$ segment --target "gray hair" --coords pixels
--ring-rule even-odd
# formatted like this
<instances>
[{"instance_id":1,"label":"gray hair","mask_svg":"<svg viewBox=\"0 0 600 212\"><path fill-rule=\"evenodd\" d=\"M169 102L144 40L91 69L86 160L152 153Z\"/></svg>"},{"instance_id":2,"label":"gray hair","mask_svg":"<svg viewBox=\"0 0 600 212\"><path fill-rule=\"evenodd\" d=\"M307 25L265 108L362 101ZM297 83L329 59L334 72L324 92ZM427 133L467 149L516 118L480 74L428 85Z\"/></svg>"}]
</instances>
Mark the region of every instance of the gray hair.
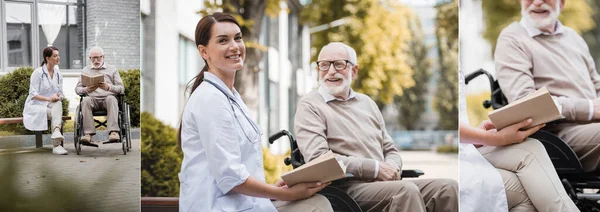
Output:
<instances>
[{"instance_id":1,"label":"gray hair","mask_svg":"<svg viewBox=\"0 0 600 212\"><path fill-rule=\"evenodd\" d=\"M102 48L98 46L95 46L91 48L90 49L88 53L89 56L93 50L97 50L98 51L103 55L104 55L104 52Z\"/></svg>"},{"instance_id":2,"label":"gray hair","mask_svg":"<svg viewBox=\"0 0 600 212\"><path fill-rule=\"evenodd\" d=\"M351 63L355 65L358 65L357 56L357 54L355 50L351 47L344 43L340 42L331 42L326 45L322 47L320 52L319 53L318 58L320 58L324 48L329 46L332 45L340 45L345 49Z\"/></svg>"}]
</instances>

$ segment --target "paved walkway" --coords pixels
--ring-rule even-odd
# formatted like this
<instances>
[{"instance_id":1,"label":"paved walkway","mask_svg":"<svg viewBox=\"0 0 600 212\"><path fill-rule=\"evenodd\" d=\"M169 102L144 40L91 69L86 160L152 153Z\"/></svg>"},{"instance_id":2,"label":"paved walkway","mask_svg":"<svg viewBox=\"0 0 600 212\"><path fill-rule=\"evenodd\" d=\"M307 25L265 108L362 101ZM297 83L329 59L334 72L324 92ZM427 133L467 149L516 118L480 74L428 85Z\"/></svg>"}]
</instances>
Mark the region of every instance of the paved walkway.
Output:
<instances>
[{"instance_id":1,"label":"paved walkway","mask_svg":"<svg viewBox=\"0 0 600 212\"><path fill-rule=\"evenodd\" d=\"M35 196L35 201L24 205L37 204L34 202L54 202L55 204L45 205L42 211L63 211L61 210L51 210L51 207L65 207L70 204L79 206L86 211L140 211L140 140L135 138L132 142L132 149L127 155L123 155L120 144L99 144L99 148L83 146L81 155L77 155L72 142L66 142L65 147L69 151L68 155L60 156L51 154L51 146L47 145L40 149L30 148L22 148L10 150L0 150L0 179L9 179L10 173L15 173L14 178L16 182L12 183L17 194L30 198ZM6 168L8 161L14 161L16 170L10 172L1 170Z\"/></svg>"},{"instance_id":2,"label":"paved walkway","mask_svg":"<svg viewBox=\"0 0 600 212\"><path fill-rule=\"evenodd\" d=\"M428 151L401 151L401 155L403 159L403 169L418 169L423 170L425 174L419 178L444 178L458 180L458 165L459 163L458 154L439 154L434 152Z\"/></svg>"}]
</instances>

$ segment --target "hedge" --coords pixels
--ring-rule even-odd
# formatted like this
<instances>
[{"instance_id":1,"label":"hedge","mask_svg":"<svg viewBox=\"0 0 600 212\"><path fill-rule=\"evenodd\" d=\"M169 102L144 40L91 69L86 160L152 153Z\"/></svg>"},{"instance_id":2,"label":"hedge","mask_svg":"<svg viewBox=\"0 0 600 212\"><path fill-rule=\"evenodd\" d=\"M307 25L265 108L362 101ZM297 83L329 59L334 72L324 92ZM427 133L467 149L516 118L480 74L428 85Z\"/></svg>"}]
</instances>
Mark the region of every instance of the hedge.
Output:
<instances>
[{"instance_id":1,"label":"hedge","mask_svg":"<svg viewBox=\"0 0 600 212\"><path fill-rule=\"evenodd\" d=\"M132 127L140 127L140 70L138 69L126 70L128 71L119 70L119 73L123 81L125 89L125 102L130 105L130 119Z\"/></svg>"},{"instance_id":2,"label":"hedge","mask_svg":"<svg viewBox=\"0 0 600 212\"><path fill-rule=\"evenodd\" d=\"M5 75L0 77L0 88L0 118L22 117L25 102L29 92L30 77L34 70L32 67L21 67ZM20 134L33 134L33 132L27 130L22 124L18 124L0 125L0 130L5 131L11 131ZM68 107L69 103L68 99L63 99L62 103L63 105L63 115L68 115Z\"/></svg>"}]
</instances>

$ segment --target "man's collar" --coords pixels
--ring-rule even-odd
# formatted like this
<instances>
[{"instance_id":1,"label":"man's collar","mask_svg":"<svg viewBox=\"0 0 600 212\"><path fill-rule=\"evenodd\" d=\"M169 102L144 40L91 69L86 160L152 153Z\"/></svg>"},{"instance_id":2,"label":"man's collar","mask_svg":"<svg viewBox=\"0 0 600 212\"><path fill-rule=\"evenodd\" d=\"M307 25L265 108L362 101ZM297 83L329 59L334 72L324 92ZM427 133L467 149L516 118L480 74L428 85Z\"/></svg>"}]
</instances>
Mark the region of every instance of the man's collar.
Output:
<instances>
[{"instance_id":1,"label":"man's collar","mask_svg":"<svg viewBox=\"0 0 600 212\"><path fill-rule=\"evenodd\" d=\"M348 98L345 100L344 100L337 98L329 93L327 91L322 84L318 89L319 94L322 96L325 102L326 103L327 103L334 100L343 101L348 101L356 97L356 93L350 88Z\"/></svg>"},{"instance_id":2,"label":"man's collar","mask_svg":"<svg viewBox=\"0 0 600 212\"><path fill-rule=\"evenodd\" d=\"M544 32L533 26L527 19L523 18L522 18L519 23L522 27L524 27L530 37L532 37L532 38L539 35L557 35L563 33L564 33L564 27L560 21L558 19L557 21L555 31L552 33L550 33Z\"/></svg>"}]
</instances>

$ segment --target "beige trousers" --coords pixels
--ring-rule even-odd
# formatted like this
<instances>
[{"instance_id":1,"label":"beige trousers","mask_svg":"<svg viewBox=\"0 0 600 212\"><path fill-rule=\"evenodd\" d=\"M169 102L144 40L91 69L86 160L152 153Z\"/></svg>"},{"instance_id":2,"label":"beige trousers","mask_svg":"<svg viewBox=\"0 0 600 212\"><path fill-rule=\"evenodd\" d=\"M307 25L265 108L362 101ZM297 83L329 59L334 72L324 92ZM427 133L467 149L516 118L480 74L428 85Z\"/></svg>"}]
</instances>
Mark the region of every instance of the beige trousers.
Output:
<instances>
[{"instance_id":1,"label":"beige trousers","mask_svg":"<svg viewBox=\"0 0 600 212\"><path fill-rule=\"evenodd\" d=\"M48 120L51 120L51 124L50 133L55 132L53 131L57 128L60 130L62 126L62 104L61 100L56 102L52 102L48 104L47 112L47 116ZM53 146L57 147L61 143L54 140L53 141Z\"/></svg>"},{"instance_id":2,"label":"beige trousers","mask_svg":"<svg viewBox=\"0 0 600 212\"><path fill-rule=\"evenodd\" d=\"M419 212L423 211L432 212L458 212L458 184L455 180L441 179L417 179L415 180L381 181L373 182L361 182L351 181L338 187L347 192L360 206L364 211L375 212L387 211L394 212Z\"/></svg>"},{"instance_id":3,"label":"beige trousers","mask_svg":"<svg viewBox=\"0 0 600 212\"><path fill-rule=\"evenodd\" d=\"M83 119L83 126L84 134L90 134L94 135L96 132L95 125L92 112L96 110L107 110L107 130L110 132L115 131L119 132L118 121L118 102L116 96L108 96L103 99L94 98L90 97L84 97L80 106L82 111Z\"/></svg>"},{"instance_id":4,"label":"beige trousers","mask_svg":"<svg viewBox=\"0 0 600 212\"><path fill-rule=\"evenodd\" d=\"M309 198L303 200L293 201L280 201L276 200L271 202L274 204L278 211L283 212L333 212L331 205L327 198L319 194L315 194L315 195Z\"/></svg>"},{"instance_id":5,"label":"beige trousers","mask_svg":"<svg viewBox=\"0 0 600 212\"><path fill-rule=\"evenodd\" d=\"M546 212L571 211L579 211L567 194L558 177L543 145L537 139L528 138L524 142L512 145L496 147L492 146L486 146L478 148L482 155L496 168L503 171L499 171L505 183L509 208L512 211L531 211L531 206L526 202L530 201L537 210ZM515 174L505 173L507 171ZM518 185L517 180L522 185ZM530 199L528 200L525 195Z\"/></svg>"},{"instance_id":6,"label":"beige trousers","mask_svg":"<svg viewBox=\"0 0 600 212\"><path fill-rule=\"evenodd\" d=\"M578 125L566 127L557 132L557 136L564 140L568 145L572 147L574 151L579 158L582 164L584 171L587 172L600 171L600 123L589 123L591 124Z\"/></svg>"}]
</instances>

